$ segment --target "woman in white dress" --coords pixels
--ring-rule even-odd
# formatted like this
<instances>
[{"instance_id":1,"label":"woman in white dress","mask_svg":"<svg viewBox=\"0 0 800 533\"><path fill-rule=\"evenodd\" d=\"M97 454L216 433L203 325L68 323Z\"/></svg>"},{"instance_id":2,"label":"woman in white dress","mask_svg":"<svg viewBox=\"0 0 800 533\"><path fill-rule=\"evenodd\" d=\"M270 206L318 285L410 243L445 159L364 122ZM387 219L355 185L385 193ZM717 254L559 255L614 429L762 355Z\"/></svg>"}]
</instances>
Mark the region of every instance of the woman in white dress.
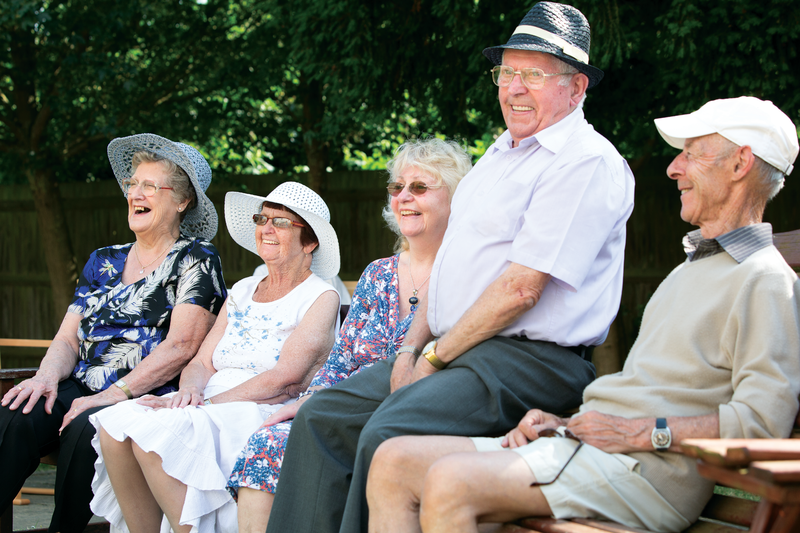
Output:
<instances>
[{"instance_id":1,"label":"woman in white dress","mask_svg":"<svg viewBox=\"0 0 800 533\"><path fill-rule=\"evenodd\" d=\"M279 186L265 198L233 192L226 195L225 212L229 232L237 243L260 256L268 268L269 276L244 278L230 290L225 307L195 357L182 372L179 392L163 397L147 396L106 409L89 418L98 431L93 443L99 455L93 487L92 510L123 531L173 531L177 533L237 531L236 506L225 485L236 456L249 437L269 415L304 391L318 368L322 365L334 342L334 326L340 300L334 288L322 280L338 274L340 253L327 206L317 194L301 184L288 182Z\"/></svg>"}]
</instances>

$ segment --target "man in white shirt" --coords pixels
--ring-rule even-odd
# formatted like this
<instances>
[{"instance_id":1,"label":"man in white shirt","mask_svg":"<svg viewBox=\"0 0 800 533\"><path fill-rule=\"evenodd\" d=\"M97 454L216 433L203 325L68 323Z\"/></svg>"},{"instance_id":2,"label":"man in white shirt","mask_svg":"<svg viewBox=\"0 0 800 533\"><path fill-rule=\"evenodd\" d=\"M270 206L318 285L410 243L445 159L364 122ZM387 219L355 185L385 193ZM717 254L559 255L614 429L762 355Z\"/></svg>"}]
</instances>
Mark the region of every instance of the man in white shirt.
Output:
<instances>
[{"instance_id":1,"label":"man in white shirt","mask_svg":"<svg viewBox=\"0 0 800 533\"><path fill-rule=\"evenodd\" d=\"M603 72L588 63L590 32L585 16L572 7L543 1L531 9L507 44L483 50L495 66L492 77L499 88L499 99L507 129L463 180L453 199L448 228L432 268L428 296L423 299L399 354L313 397L299 410L290 438L267 531L353 532L366 530L368 518L365 487L370 461L377 446L389 437L413 434L489 435L503 433L512 428L532 404L557 413L578 406L584 387L596 377L590 358L591 348L603 342L618 309L622 285L625 224L633 208L633 177L623 157L584 120L582 105L586 90L600 81Z\"/></svg>"},{"instance_id":2,"label":"man in white shirt","mask_svg":"<svg viewBox=\"0 0 800 533\"><path fill-rule=\"evenodd\" d=\"M800 282L773 244L771 225L761 222L765 204L779 191L799 151L796 125L772 103L749 97L711 101L694 113L655 120L660 134L670 145L683 149L666 171L681 195L681 219L701 228L689 233L682 243L689 257L664 280L646 307L639 334L621 372L599 378L587 387L578 415L565 419L533 408L509 434L499 438L470 438L447 436L410 436L394 438L379 446L371 465L368 487L370 530L383 533L477 531L477 521L507 521L526 516L540 516L601 518L652 531L683 531L695 521L712 494L714 483L698 475L694 459L678 452L684 438L776 438L789 436L798 408L800 383ZM569 438L539 438L560 435Z\"/></svg>"}]
</instances>

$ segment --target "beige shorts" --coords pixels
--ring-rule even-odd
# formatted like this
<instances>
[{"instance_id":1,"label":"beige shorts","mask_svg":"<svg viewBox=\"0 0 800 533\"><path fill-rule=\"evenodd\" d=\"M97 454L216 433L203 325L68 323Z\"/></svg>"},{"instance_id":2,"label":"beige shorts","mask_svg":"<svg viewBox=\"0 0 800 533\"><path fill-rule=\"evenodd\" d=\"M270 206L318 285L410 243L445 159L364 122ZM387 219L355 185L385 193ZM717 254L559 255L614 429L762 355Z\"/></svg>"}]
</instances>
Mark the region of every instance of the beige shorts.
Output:
<instances>
[{"instance_id":1,"label":"beige shorts","mask_svg":"<svg viewBox=\"0 0 800 533\"><path fill-rule=\"evenodd\" d=\"M609 454L585 443L555 483L539 487L551 508L554 518L584 517L589 518L602 518L622 523L630 527L644 528L653 531L682 531L692 525L663 498L647 480L640 475L638 461L625 454ZM563 438L541 438L524 446L511 450L523 458L538 481L545 482L554 479L573 452L578 443L574 440ZM471 438L479 452L509 450L500 446L501 438Z\"/></svg>"}]
</instances>

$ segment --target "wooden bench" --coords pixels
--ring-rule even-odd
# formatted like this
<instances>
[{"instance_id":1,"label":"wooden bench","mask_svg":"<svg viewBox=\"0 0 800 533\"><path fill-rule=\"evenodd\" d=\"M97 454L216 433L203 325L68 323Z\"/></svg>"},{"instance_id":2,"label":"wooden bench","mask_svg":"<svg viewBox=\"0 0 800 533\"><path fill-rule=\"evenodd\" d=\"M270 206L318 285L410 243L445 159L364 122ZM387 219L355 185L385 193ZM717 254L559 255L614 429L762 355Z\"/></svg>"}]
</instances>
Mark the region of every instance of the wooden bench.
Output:
<instances>
[{"instance_id":1,"label":"wooden bench","mask_svg":"<svg viewBox=\"0 0 800 533\"><path fill-rule=\"evenodd\" d=\"M729 533L747 531L754 533L786 533L800 530L800 437L800 416L797 417L792 439L688 439L681 443L685 454L698 458L698 470L700 474L719 483L716 492L704 509L699 520L685 531L692 533ZM645 530L626 527L609 521L586 519L559 520L551 518L531 517L501 526L495 533L526 533L530 532L553 533L641 533ZM774 243L789 265L796 270L800 267L800 230L774 234ZM759 502L722 494L726 488L738 489L761 497Z\"/></svg>"}]
</instances>

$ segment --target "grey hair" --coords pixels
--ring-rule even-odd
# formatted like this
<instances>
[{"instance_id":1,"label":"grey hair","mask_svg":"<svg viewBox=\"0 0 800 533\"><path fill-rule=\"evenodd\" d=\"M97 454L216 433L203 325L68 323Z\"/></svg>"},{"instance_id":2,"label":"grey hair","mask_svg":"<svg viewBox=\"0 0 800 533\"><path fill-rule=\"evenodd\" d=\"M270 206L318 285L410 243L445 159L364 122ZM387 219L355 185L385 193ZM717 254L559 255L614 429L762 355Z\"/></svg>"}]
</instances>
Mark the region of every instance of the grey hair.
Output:
<instances>
[{"instance_id":1,"label":"grey hair","mask_svg":"<svg viewBox=\"0 0 800 533\"><path fill-rule=\"evenodd\" d=\"M556 62L557 67L559 72L569 74L569 77L565 76L559 76L557 82L559 86L569 86L571 80L571 76L580 72L577 68L553 56Z\"/></svg>"},{"instance_id":2,"label":"grey hair","mask_svg":"<svg viewBox=\"0 0 800 533\"><path fill-rule=\"evenodd\" d=\"M754 162L750 172L754 177L752 184L753 197L750 207L751 215L755 218L760 220L767 203L774 198L783 187L785 182L785 176L783 172L765 161L754 153ZM719 163L731 157L740 146L721 135L717 134L722 142L714 162Z\"/></svg>"},{"instance_id":3,"label":"grey hair","mask_svg":"<svg viewBox=\"0 0 800 533\"><path fill-rule=\"evenodd\" d=\"M783 187L785 183L785 176L783 172L765 161L758 156L755 156L755 161L753 167L753 172L755 172L766 203L767 201L772 200Z\"/></svg>"},{"instance_id":4,"label":"grey hair","mask_svg":"<svg viewBox=\"0 0 800 533\"><path fill-rule=\"evenodd\" d=\"M195 190L185 170L169 159L149 151L138 151L133 156L131 164L133 174L141 163L159 163L167 175L167 184L174 189L170 191L174 200L178 203L189 200L187 208L180 213L180 220L183 221L188 212L196 207L197 203Z\"/></svg>"},{"instance_id":5,"label":"grey hair","mask_svg":"<svg viewBox=\"0 0 800 533\"><path fill-rule=\"evenodd\" d=\"M388 183L395 182L402 173L409 167L413 167L433 178L438 185L443 185L447 188L449 201L451 200L460 181L472 167L471 159L466 150L454 141L446 141L433 137L423 140L409 140L402 144L395 152L394 157L386 164L389 175ZM398 237L394 248L395 254L409 249L408 241L402 234L398 223L391 208L391 197L390 195L382 212L383 217L389 227Z\"/></svg>"}]
</instances>

